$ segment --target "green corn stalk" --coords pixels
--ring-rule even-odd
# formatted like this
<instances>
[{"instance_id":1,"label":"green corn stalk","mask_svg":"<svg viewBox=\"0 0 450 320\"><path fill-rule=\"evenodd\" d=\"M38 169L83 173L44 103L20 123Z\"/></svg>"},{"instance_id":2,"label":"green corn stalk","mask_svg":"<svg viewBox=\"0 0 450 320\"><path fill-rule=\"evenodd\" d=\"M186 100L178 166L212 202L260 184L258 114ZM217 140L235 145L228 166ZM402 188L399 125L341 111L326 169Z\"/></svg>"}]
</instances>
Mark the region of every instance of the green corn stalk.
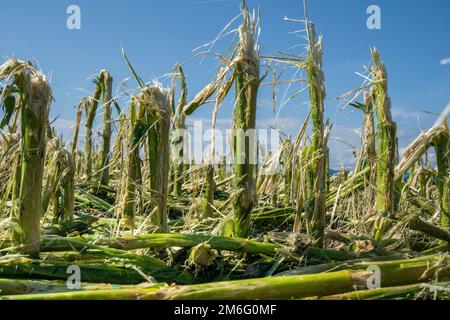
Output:
<instances>
[{"instance_id":1,"label":"green corn stalk","mask_svg":"<svg viewBox=\"0 0 450 320\"><path fill-rule=\"evenodd\" d=\"M450 176L449 176L446 181L444 185L442 201L441 207L442 206L442 213L441 224L445 227L450 227Z\"/></svg>"},{"instance_id":2,"label":"green corn stalk","mask_svg":"<svg viewBox=\"0 0 450 320\"><path fill-rule=\"evenodd\" d=\"M421 163L418 174L418 184L417 188L419 192L419 193L423 198L427 198L428 196L428 179L426 171L426 168L425 168L423 163Z\"/></svg>"},{"instance_id":3,"label":"green corn stalk","mask_svg":"<svg viewBox=\"0 0 450 320\"><path fill-rule=\"evenodd\" d=\"M56 210L53 212L54 216L54 223L66 223L72 221L73 217L75 201L75 165L71 154L67 150L61 149L54 152L53 157L50 162L47 169L48 174L47 176L43 199L43 211L48 213L50 201L53 201Z\"/></svg>"},{"instance_id":4,"label":"green corn stalk","mask_svg":"<svg viewBox=\"0 0 450 320\"><path fill-rule=\"evenodd\" d=\"M177 65L177 70L180 80L181 92L174 116L174 129L171 136L173 157L175 159L174 164L174 194L180 196L182 192L182 187L184 180L186 165L185 148L187 143L185 134L186 132L186 118L191 115L200 107L205 104L218 89L229 69L229 67L225 68L220 68L213 81L205 86L194 98L194 99L187 103L187 93L185 76L181 66Z\"/></svg>"},{"instance_id":5,"label":"green corn stalk","mask_svg":"<svg viewBox=\"0 0 450 320\"><path fill-rule=\"evenodd\" d=\"M303 215L306 196L306 167L303 166L305 154L308 148L304 148L299 150L297 160L299 164L298 168L296 170L295 179L296 205L296 212L294 224L293 228L293 232L298 234L302 232L303 222Z\"/></svg>"},{"instance_id":6,"label":"green corn stalk","mask_svg":"<svg viewBox=\"0 0 450 320\"><path fill-rule=\"evenodd\" d=\"M214 237L206 235L172 234L149 234L140 236L117 238L94 238L86 236L85 237L67 238L53 237L45 238L41 244L41 252L58 252L74 250L81 251L92 247L92 243L103 248L110 248L125 251L129 251L143 249L153 249L177 247L192 248L206 242L213 249L217 250L237 252L251 254L259 254L269 256L274 256L280 254L284 254L290 259L297 261L301 256L288 252L287 248L281 245L268 243L245 239L221 237ZM358 258L355 254L349 253L345 251L329 250L312 247L305 249L304 254L310 259L318 259L321 261L345 261ZM8 248L8 242L0 243L0 248Z\"/></svg>"},{"instance_id":7,"label":"green corn stalk","mask_svg":"<svg viewBox=\"0 0 450 320\"><path fill-rule=\"evenodd\" d=\"M426 285L422 284L416 284L412 285L395 287L384 288L350 292L331 296L312 298L307 300L330 300L334 301L347 300L384 300L389 299L391 300L396 298L407 297L419 293L425 289L426 289Z\"/></svg>"},{"instance_id":8,"label":"green corn stalk","mask_svg":"<svg viewBox=\"0 0 450 320\"><path fill-rule=\"evenodd\" d=\"M293 148L292 142L290 138L283 142L282 150L282 155L284 171L284 202L285 206L291 206L293 201L292 196L293 175L293 171L292 162L290 161L292 156Z\"/></svg>"},{"instance_id":9,"label":"green corn stalk","mask_svg":"<svg viewBox=\"0 0 450 320\"><path fill-rule=\"evenodd\" d=\"M74 134L72 146L72 153L73 159L76 159L78 142L80 126L81 124L81 120L83 112L83 109L86 109L86 104L88 103L88 99L87 98L83 98L79 105L78 104L77 111L75 125L74 130Z\"/></svg>"},{"instance_id":10,"label":"green corn stalk","mask_svg":"<svg viewBox=\"0 0 450 320\"><path fill-rule=\"evenodd\" d=\"M14 165L12 171L12 176L11 178L13 181L11 196L12 203L16 203L20 198L20 188L22 169L22 165L21 156L20 152L17 152L17 154L14 160ZM15 213L13 209L11 212L13 219Z\"/></svg>"},{"instance_id":11,"label":"green corn stalk","mask_svg":"<svg viewBox=\"0 0 450 320\"><path fill-rule=\"evenodd\" d=\"M157 212L153 216L152 222L155 224L160 232L168 232L168 209L167 205L169 176L170 148L171 112L171 107L168 93L160 84L156 83L155 85L144 88L138 98L141 108L145 110L145 123L147 127L147 141L149 153L150 183L150 188Z\"/></svg>"},{"instance_id":12,"label":"green corn stalk","mask_svg":"<svg viewBox=\"0 0 450 320\"><path fill-rule=\"evenodd\" d=\"M439 147L439 140L445 140L448 135L448 132L445 126L437 125L426 131L420 134L406 149L400 162L395 169L394 181L396 185L401 184L404 179L405 174L409 169L410 171L411 178L418 174L419 186L425 183L425 178L421 171L424 172L419 162L422 156L426 155L429 149L434 145L440 159L444 159L446 157L445 146L445 142ZM439 168L443 178L444 178L446 169L449 165L445 166L445 162L441 163L444 167ZM414 165L417 165L416 171L415 175L413 171L414 169ZM420 189L426 189L425 187Z\"/></svg>"},{"instance_id":13,"label":"green corn stalk","mask_svg":"<svg viewBox=\"0 0 450 320\"><path fill-rule=\"evenodd\" d=\"M137 285L147 281L147 276L153 277L158 282L168 282L191 283L193 277L188 273L183 271L153 263L147 263L142 264L135 261L126 260L109 262L104 260L103 261L83 262L77 261L75 264L80 268L81 281L89 283L103 283ZM26 258L19 257L0 261L0 277L8 279L38 279L61 280L67 280L67 271L69 267L74 265L74 261L44 260L33 260Z\"/></svg>"},{"instance_id":14,"label":"green corn stalk","mask_svg":"<svg viewBox=\"0 0 450 320\"><path fill-rule=\"evenodd\" d=\"M133 97L131 102L130 129L130 134L127 151L126 176L126 183L121 206L119 206L120 212L126 226L132 230L134 230L134 225L135 213L137 202L138 186L140 185L141 175L140 143L145 135L146 129L144 122L145 109L141 106L137 114L136 107L138 98Z\"/></svg>"},{"instance_id":15,"label":"green corn stalk","mask_svg":"<svg viewBox=\"0 0 450 320\"><path fill-rule=\"evenodd\" d=\"M9 279L0 279L0 295L15 295L60 293L74 291L68 288L66 281L61 281L31 280ZM86 291L108 290L127 289L136 289L138 286L126 285L100 284L84 283L83 282L81 290ZM148 284L142 286L143 289L152 287L153 285ZM162 286L160 285L156 285L155 288Z\"/></svg>"},{"instance_id":16,"label":"green corn stalk","mask_svg":"<svg viewBox=\"0 0 450 320\"><path fill-rule=\"evenodd\" d=\"M386 69L380 58L380 52L376 49L372 49L373 66L372 71L372 94L377 114L378 134L377 182L376 180L377 194L376 201L378 217L374 229L374 239L379 242L383 237L387 224L384 217L395 214L394 201L394 173L396 154L396 133L397 129L396 124L392 121L391 110L391 102L388 93L388 82Z\"/></svg>"},{"instance_id":17,"label":"green corn stalk","mask_svg":"<svg viewBox=\"0 0 450 320\"><path fill-rule=\"evenodd\" d=\"M182 188L184 177L184 173L185 165L183 161L185 154L184 155L185 150L184 149L186 141L185 142L186 137L182 133L186 131L186 126L185 122L186 118L185 114L182 111L184 107L187 103L187 92L185 76L182 67L179 65L177 65L178 74L180 79L180 83L181 91L177 106L175 112L176 112L175 116L176 118L174 124L175 129L173 133L172 143L174 152L179 152L175 155L176 159L174 166L174 194L177 196L181 196L182 192Z\"/></svg>"},{"instance_id":18,"label":"green corn stalk","mask_svg":"<svg viewBox=\"0 0 450 320\"><path fill-rule=\"evenodd\" d=\"M124 175L123 173L124 163L124 145L126 140L127 134L127 130L129 122L126 121L126 115L120 112L118 123L118 131L114 143L113 147L112 164L112 171L118 175L117 179L121 182Z\"/></svg>"},{"instance_id":19,"label":"green corn stalk","mask_svg":"<svg viewBox=\"0 0 450 320\"><path fill-rule=\"evenodd\" d=\"M358 173L359 172L367 167L371 167L371 171L376 172L376 161L377 157L376 152L376 141L374 120L374 108L371 94L365 91L364 104L353 104L351 105L363 111L364 115L364 121L363 119L364 126L361 153L359 157L357 167L355 171Z\"/></svg>"},{"instance_id":20,"label":"green corn stalk","mask_svg":"<svg viewBox=\"0 0 450 320\"><path fill-rule=\"evenodd\" d=\"M235 168L235 187L241 192L234 202L233 235L236 237L247 237L249 233L250 229L251 212L255 204L256 188L256 179L255 175L256 169L256 140L254 136L256 123L257 96L260 84L260 67L258 53L259 48L255 41L255 34L257 26L257 22L244 6L244 21L239 30L240 38L238 55L235 60L235 68L234 72L236 95L236 101L233 119ZM247 134L251 135L248 139Z\"/></svg>"},{"instance_id":21,"label":"green corn stalk","mask_svg":"<svg viewBox=\"0 0 450 320\"><path fill-rule=\"evenodd\" d=\"M13 238L18 245L22 245L22 252L32 257L39 256L40 232L40 221L42 214L42 190L46 144L46 133L49 109L52 97L51 89L45 76L29 64L12 58L0 66L0 81L11 81L13 86L17 87L19 99L17 108L20 112L21 128L21 168L19 201L13 212L21 229L21 231L13 230Z\"/></svg>"},{"instance_id":22,"label":"green corn stalk","mask_svg":"<svg viewBox=\"0 0 450 320\"><path fill-rule=\"evenodd\" d=\"M62 203L61 207L62 207L61 213L59 221L62 222L69 222L73 220L74 211L75 203L75 173L76 169L75 166L75 162L71 154L66 151L65 154L66 169L64 178L62 182L62 193L63 191L62 199Z\"/></svg>"},{"instance_id":23,"label":"green corn stalk","mask_svg":"<svg viewBox=\"0 0 450 320\"><path fill-rule=\"evenodd\" d=\"M212 216L214 204L215 188L215 178L214 174L215 172L214 165L212 164L207 164L206 173L206 189L205 196L204 213L204 217L207 218Z\"/></svg>"},{"instance_id":24,"label":"green corn stalk","mask_svg":"<svg viewBox=\"0 0 450 320\"><path fill-rule=\"evenodd\" d=\"M308 153L307 157L311 162L307 175L307 189L305 203L307 225L309 234L313 237L319 247L323 246L326 221L326 208L325 203L327 174L326 170L327 154L325 127L323 119L324 115L324 103L325 95L324 76L322 70L322 59L323 53L322 38L316 36L314 25L307 22L306 25L308 32L308 58L305 65L309 88L310 95L311 115L313 126L312 144L308 149Z\"/></svg>"},{"instance_id":25,"label":"green corn stalk","mask_svg":"<svg viewBox=\"0 0 450 320\"><path fill-rule=\"evenodd\" d=\"M311 114L311 110L310 110L297 137L288 160L290 163L292 173L291 189L292 198L295 200L295 208L296 214L293 229L293 233L301 233L302 227L303 215L307 189L306 187L307 165L305 157L307 152L307 148L301 148L303 138L304 139Z\"/></svg>"},{"instance_id":26,"label":"green corn stalk","mask_svg":"<svg viewBox=\"0 0 450 320\"><path fill-rule=\"evenodd\" d=\"M112 160L115 169L120 169L120 167L117 167L117 163L115 163L123 157L123 143L125 139L126 126L125 124L126 120L126 116L122 113L120 113L118 120L118 127L117 134L114 141L113 148L113 162Z\"/></svg>"},{"instance_id":27,"label":"green corn stalk","mask_svg":"<svg viewBox=\"0 0 450 320\"><path fill-rule=\"evenodd\" d=\"M101 151L99 161L97 166L98 178L99 183L104 186L108 186L109 182L109 171L110 149L112 129L112 107L111 109L112 101L112 92L113 78L106 70L102 70L101 73L102 74L101 79L103 79L103 113L104 119Z\"/></svg>"},{"instance_id":28,"label":"green corn stalk","mask_svg":"<svg viewBox=\"0 0 450 320\"><path fill-rule=\"evenodd\" d=\"M207 163L206 176L206 185L204 215L206 218L211 216L213 212L214 206L214 199L216 190L215 173L215 134L215 130L217 122L217 113L220 106L223 101L229 92L234 82L234 77L232 76L218 89L217 96L215 106L212 117L211 150L210 162Z\"/></svg>"},{"instance_id":29,"label":"green corn stalk","mask_svg":"<svg viewBox=\"0 0 450 320\"><path fill-rule=\"evenodd\" d=\"M94 81L95 85L95 89L93 95L90 100L85 106L86 118L86 130L85 153L84 151L85 159L84 164L85 170L86 180L90 181L92 177L93 150L93 126L96 115L97 110L101 97L103 91L104 83L104 75L101 71L99 75Z\"/></svg>"},{"instance_id":30,"label":"green corn stalk","mask_svg":"<svg viewBox=\"0 0 450 320\"><path fill-rule=\"evenodd\" d=\"M298 195L297 200L298 215L295 225L295 230L299 230L301 226L301 215L304 210L305 216L307 230L318 246L323 246L326 220L326 194L328 190L328 161L329 153L327 145L330 126L324 124L324 101L326 95L324 81L324 75L322 71L322 61L323 53L322 38L316 36L314 25L305 19L305 29L307 33L308 44L307 49L307 58L287 56L289 57L276 57L271 59L306 70L308 86L310 95L310 115L313 125L312 145L302 148L301 155L301 166L307 165L305 169L301 168L296 175L296 182L299 188L303 186L303 190L296 191ZM299 22L296 20L286 19L289 21ZM305 17L307 16L306 7L305 3Z\"/></svg>"},{"instance_id":31,"label":"green corn stalk","mask_svg":"<svg viewBox=\"0 0 450 320\"><path fill-rule=\"evenodd\" d=\"M449 181L450 177L449 173L450 165L450 134L448 126L448 121L446 120L443 126L444 130L435 138L433 142L435 150L437 165L437 179L436 184L440 194L441 222L442 226L449 228L450 226L450 194Z\"/></svg>"},{"instance_id":32,"label":"green corn stalk","mask_svg":"<svg viewBox=\"0 0 450 320\"><path fill-rule=\"evenodd\" d=\"M6 299L31 300L88 300L92 299L99 300L109 299L130 300L188 300L192 301L211 300L283 300L330 296L358 291L365 291L369 289L373 272L368 270L368 264L362 264L361 268L324 273L282 277L272 277L257 279L230 281L182 286L164 287L158 290L152 289L132 289L67 293L14 296L5 297ZM409 260L392 261L375 263L371 262L370 266L378 265L381 271L381 287L385 288L419 284L432 281L438 276L440 281L450 280L450 270L441 267L450 260L437 255Z\"/></svg>"}]
</instances>

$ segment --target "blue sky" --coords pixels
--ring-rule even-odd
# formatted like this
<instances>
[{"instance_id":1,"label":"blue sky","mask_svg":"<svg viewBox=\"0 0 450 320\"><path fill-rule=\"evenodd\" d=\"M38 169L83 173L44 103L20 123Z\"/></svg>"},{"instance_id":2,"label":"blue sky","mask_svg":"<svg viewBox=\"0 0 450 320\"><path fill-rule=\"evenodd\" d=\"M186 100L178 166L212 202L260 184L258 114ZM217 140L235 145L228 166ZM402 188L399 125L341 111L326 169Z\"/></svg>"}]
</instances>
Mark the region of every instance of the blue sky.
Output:
<instances>
[{"instance_id":1,"label":"blue sky","mask_svg":"<svg viewBox=\"0 0 450 320\"><path fill-rule=\"evenodd\" d=\"M55 125L63 134L68 134L74 114L74 107L82 97L92 92L92 76L105 67L114 75L116 85L130 75L120 51L123 45L136 70L146 82L160 77L170 71L176 62L185 62L193 56L192 49L214 39L228 21L239 13L240 0L131 0L127 1L87 0L66 0L18 1L3 0L0 15L0 53L3 58L14 56L21 59L35 59L46 73L50 74L55 98L51 115L59 118ZM394 118L398 122L400 143L402 148L421 131L430 127L437 118L422 111L440 113L450 101L450 64L441 65L439 61L450 57L450 22L448 16L450 1L446 0L388 0L309 0L309 18L315 22L317 31L324 36L324 66L327 90L327 115L334 124L330 145L333 168L342 164L352 165L351 147L341 141L355 145L359 139L355 131L361 127L361 114L350 110L340 110L336 97L361 85L362 79L354 72L363 71L363 66L370 63L369 45L379 48L388 70ZM281 50L300 54L304 52L303 47L291 47L306 43L301 35L288 34L301 26L283 21L283 17L302 18L303 12L301 0L262 0L248 2L250 7L262 6L262 54L269 55ZM295 135L304 120L308 98L306 93L284 107L279 113L277 122L270 106L271 92L267 87L261 90L258 119L261 126L276 125L285 132ZM211 58L197 59L185 64L190 99L212 78L216 62ZM68 30L66 26L66 8L73 3L81 8L82 30ZM382 30L368 30L366 8L372 4L380 5L382 12ZM219 124L227 127L232 111L232 103L228 102L221 108ZM211 106L204 106L193 115L193 119L210 119ZM130 80L127 85L134 87L134 83Z\"/></svg>"}]
</instances>

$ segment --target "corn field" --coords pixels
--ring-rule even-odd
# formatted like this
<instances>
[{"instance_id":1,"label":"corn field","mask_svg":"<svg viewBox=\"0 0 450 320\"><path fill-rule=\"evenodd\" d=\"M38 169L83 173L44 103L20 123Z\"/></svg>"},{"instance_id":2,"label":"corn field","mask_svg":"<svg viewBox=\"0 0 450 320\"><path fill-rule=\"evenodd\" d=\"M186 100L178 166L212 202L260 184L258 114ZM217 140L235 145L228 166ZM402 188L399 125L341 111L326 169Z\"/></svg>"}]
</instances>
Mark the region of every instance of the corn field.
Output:
<instances>
[{"instance_id":1,"label":"corn field","mask_svg":"<svg viewBox=\"0 0 450 320\"><path fill-rule=\"evenodd\" d=\"M0 134L0 300L276 300L306 299L311 300L409 300L448 299L450 291L449 245L450 241L450 133L446 115L420 135L400 154L398 143L398 128L393 119L388 77L389 70L376 47L367 51L366 84L345 95L346 107L360 114L362 130L360 149L355 154L356 166L331 174L329 140L333 135L333 124L325 118L326 82L323 64L325 42L305 12L304 20L286 19L289 24L300 25L306 35L305 56L279 53L269 56L261 55L260 32L260 15L244 4L226 52L217 52L219 64L211 81L192 96L188 90L190 85L181 63L168 72L170 81L145 81L124 52L121 62L126 64L137 87L131 89L127 105L119 105L114 88L118 82L108 70L99 70L92 86L92 95L83 98L77 106L72 138L68 141L58 134L49 117L53 100L51 84L44 72L33 63L13 58L4 60L0 67ZM309 100L309 114L299 125L297 137L280 137L280 152L263 156L257 143L248 132L257 129L258 91L263 86L276 86L287 82ZM210 158L198 163L183 160L189 152L186 133L189 118L203 105L211 106L211 126L216 128L218 108L233 108L232 128L230 162L214 161L217 153L214 134L211 138ZM281 68L304 75L302 81L286 80L277 72ZM79 270L79 282L69 283L67 270ZM435 155L436 163L429 160Z\"/></svg>"}]
</instances>

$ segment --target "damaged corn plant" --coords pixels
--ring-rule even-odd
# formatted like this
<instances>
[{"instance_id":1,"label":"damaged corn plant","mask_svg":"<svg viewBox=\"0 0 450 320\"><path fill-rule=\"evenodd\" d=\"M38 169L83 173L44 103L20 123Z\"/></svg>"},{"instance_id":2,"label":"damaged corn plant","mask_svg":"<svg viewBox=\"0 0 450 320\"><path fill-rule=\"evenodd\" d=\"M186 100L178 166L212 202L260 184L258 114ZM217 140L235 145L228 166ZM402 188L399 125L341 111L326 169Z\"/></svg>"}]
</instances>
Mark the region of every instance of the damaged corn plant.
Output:
<instances>
[{"instance_id":1,"label":"damaged corn plant","mask_svg":"<svg viewBox=\"0 0 450 320\"><path fill-rule=\"evenodd\" d=\"M281 52L262 55L260 12L249 10L244 1L240 14L228 24L202 54L215 56L216 65L213 78L191 97L188 87L192 85L184 64L177 64L158 80L143 81L124 52L123 56L130 73L126 90L107 69L96 73L91 96L82 98L76 107L71 138L67 140L57 132L50 117L53 99L50 80L35 64L13 58L0 65L0 300L235 300L244 299L267 300L296 299L317 300L448 299L450 290L449 246L450 240L450 133L446 115L441 116L434 126L424 131L400 154L397 125L393 117L387 69L379 50L372 48L365 58L371 58L371 65L366 66L365 85L351 92L356 93L347 106L361 116L361 144L354 154L355 166L331 173L329 140L333 138L333 123L326 118L327 84L323 61L327 53L325 40L306 14L303 20L285 18L286 23L300 24L305 38L303 55ZM297 91L289 99L296 103L303 97L306 101L307 116L298 122L296 136L286 135L280 138L280 151L266 154L257 135L260 91L265 87L272 87L274 108L278 103L277 88L286 84ZM191 161L190 122L198 111L211 112L210 144L205 161ZM220 111L225 109L230 113L230 154L220 154L216 130ZM79 266L81 286L74 290L67 286L68 269ZM213 45L231 37L224 52L211 52ZM289 70L302 79L284 77L280 70Z\"/></svg>"}]
</instances>

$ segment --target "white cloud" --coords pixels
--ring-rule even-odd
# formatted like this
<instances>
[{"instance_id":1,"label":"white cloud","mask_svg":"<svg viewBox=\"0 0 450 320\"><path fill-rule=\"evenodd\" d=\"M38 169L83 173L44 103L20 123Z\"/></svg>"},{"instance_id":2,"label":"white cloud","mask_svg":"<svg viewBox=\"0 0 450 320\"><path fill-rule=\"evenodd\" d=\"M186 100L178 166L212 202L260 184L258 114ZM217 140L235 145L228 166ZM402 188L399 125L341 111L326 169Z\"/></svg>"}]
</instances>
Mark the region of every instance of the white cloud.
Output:
<instances>
[{"instance_id":1,"label":"white cloud","mask_svg":"<svg viewBox=\"0 0 450 320\"><path fill-rule=\"evenodd\" d=\"M269 117L271 118L267 118L257 119L257 127L263 129L274 128L279 129L283 132L287 134L289 133L296 134L303 124L303 121L297 118L281 118Z\"/></svg>"},{"instance_id":2,"label":"white cloud","mask_svg":"<svg viewBox=\"0 0 450 320\"><path fill-rule=\"evenodd\" d=\"M74 125L74 121L65 119L61 119L59 118L52 122L51 123L51 127L55 128L57 133L67 139L72 135L72 133Z\"/></svg>"},{"instance_id":3,"label":"white cloud","mask_svg":"<svg viewBox=\"0 0 450 320\"><path fill-rule=\"evenodd\" d=\"M450 112L450 101L449 103L439 117L435 124L435 125L442 124L448 116Z\"/></svg>"},{"instance_id":4,"label":"white cloud","mask_svg":"<svg viewBox=\"0 0 450 320\"><path fill-rule=\"evenodd\" d=\"M355 166L356 162L354 155L354 151L358 151L361 139L360 135L361 129L352 127L347 125L334 124L331 132L330 139L328 145L330 152L330 168L334 170L338 170L342 165L348 168L352 168Z\"/></svg>"},{"instance_id":5,"label":"white cloud","mask_svg":"<svg viewBox=\"0 0 450 320\"><path fill-rule=\"evenodd\" d=\"M440 62L441 65L445 65L450 64L450 57L448 58L442 59Z\"/></svg>"},{"instance_id":6,"label":"white cloud","mask_svg":"<svg viewBox=\"0 0 450 320\"><path fill-rule=\"evenodd\" d=\"M273 103L273 101L269 99L259 98L258 101L258 109L268 109L272 110L274 106Z\"/></svg>"},{"instance_id":7,"label":"white cloud","mask_svg":"<svg viewBox=\"0 0 450 320\"><path fill-rule=\"evenodd\" d=\"M55 128L58 135L62 135L63 139L67 141L70 141L73 137L75 121L67 119L58 118L52 122L51 123L51 127ZM79 136L79 140L80 144L84 143L85 130L85 126L81 124L80 129Z\"/></svg>"},{"instance_id":8,"label":"white cloud","mask_svg":"<svg viewBox=\"0 0 450 320\"><path fill-rule=\"evenodd\" d=\"M420 112L412 111L407 109L407 108L399 106L394 106L393 108L392 106L391 112L394 119L407 120L413 119L417 119L420 115Z\"/></svg>"}]
</instances>

